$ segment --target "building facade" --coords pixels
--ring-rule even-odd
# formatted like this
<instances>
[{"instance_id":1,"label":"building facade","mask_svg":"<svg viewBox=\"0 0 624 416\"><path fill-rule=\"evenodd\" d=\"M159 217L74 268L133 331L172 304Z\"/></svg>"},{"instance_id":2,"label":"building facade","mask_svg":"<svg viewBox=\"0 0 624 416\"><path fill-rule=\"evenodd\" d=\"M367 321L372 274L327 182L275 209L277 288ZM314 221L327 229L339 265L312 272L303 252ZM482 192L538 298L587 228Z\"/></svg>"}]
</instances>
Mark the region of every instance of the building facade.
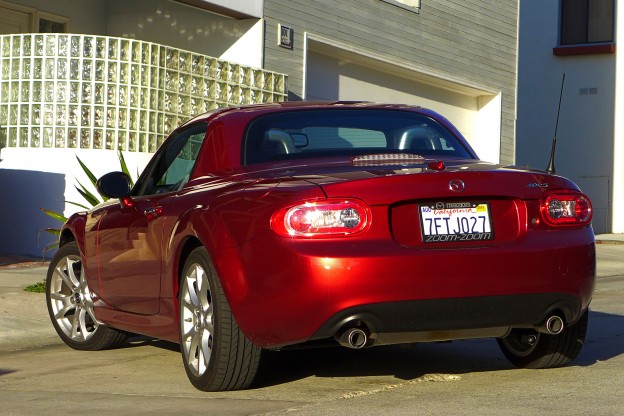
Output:
<instances>
[{"instance_id":1,"label":"building facade","mask_svg":"<svg viewBox=\"0 0 624 416\"><path fill-rule=\"evenodd\" d=\"M173 128L192 115L218 107L283 100L359 100L416 104L438 110L460 128L482 159L507 164L514 163L518 1L414 0L294 0L287 2L276 0L61 0L0 0L0 159L0 192L15 203L1 206L3 216L20 219L0 225L0 253L38 254L46 242L40 230L50 225L38 209L44 207L71 214L77 208L64 202L81 200L73 186L84 177L74 156L79 156L98 175L117 169L116 151L122 151L132 170L140 170L158 145Z\"/></svg>"},{"instance_id":2,"label":"building facade","mask_svg":"<svg viewBox=\"0 0 624 416\"><path fill-rule=\"evenodd\" d=\"M624 233L624 131L624 55L616 53L616 46L624 35L617 27L624 21L624 10L616 7L616 0L567 0L555 1L521 0L520 4L519 29L517 152L517 163L540 169L547 167L553 136L557 131L556 172L576 182L592 199L594 211L593 227L596 233ZM558 105L562 91L558 127L556 128ZM563 74L566 78L562 88Z\"/></svg>"},{"instance_id":3,"label":"building facade","mask_svg":"<svg viewBox=\"0 0 624 416\"><path fill-rule=\"evenodd\" d=\"M458 126L482 159L494 162L513 163L515 149L516 58L517 28L517 1L466 1L458 0L401 2L394 0L369 0L354 2L350 0L319 1L293 0L287 3L277 0L264 0L265 33L264 68L289 74L289 99L363 100L381 102L398 102L426 106L442 113ZM281 47L277 42L279 28L285 26L294 31L292 48Z\"/></svg>"}]
</instances>

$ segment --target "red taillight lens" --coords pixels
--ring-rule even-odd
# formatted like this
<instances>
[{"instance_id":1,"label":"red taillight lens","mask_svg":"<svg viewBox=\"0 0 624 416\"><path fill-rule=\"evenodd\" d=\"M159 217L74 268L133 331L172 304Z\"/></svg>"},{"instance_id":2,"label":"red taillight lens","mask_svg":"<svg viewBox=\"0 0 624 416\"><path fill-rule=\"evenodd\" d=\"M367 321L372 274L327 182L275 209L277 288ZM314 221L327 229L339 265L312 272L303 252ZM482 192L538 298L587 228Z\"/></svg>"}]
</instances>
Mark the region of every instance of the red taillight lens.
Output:
<instances>
[{"instance_id":1,"label":"red taillight lens","mask_svg":"<svg viewBox=\"0 0 624 416\"><path fill-rule=\"evenodd\" d=\"M356 200L344 200L330 200L312 201L285 208L275 213L271 220L271 228L280 235L292 237L317 237L348 236L362 232L368 226L370 219L369 209L363 202Z\"/></svg>"},{"instance_id":2,"label":"red taillight lens","mask_svg":"<svg viewBox=\"0 0 624 416\"><path fill-rule=\"evenodd\" d=\"M582 194L576 193L555 193L547 196L541 201L541 210L542 216L547 223L551 225L586 225L590 223L592 218L592 206L588 197Z\"/></svg>"},{"instance_id":3,"label":"red taillight lens","mask_svg":"<svg viewBox=\"0 0 624 416\"><path fill-rule=\"evenodd\" d=\"M428 163L428 168L429 170L442 171L446 168L446 166L443 161L439 160L440 161L433 161Z\"/></svg>"}]
</instances>

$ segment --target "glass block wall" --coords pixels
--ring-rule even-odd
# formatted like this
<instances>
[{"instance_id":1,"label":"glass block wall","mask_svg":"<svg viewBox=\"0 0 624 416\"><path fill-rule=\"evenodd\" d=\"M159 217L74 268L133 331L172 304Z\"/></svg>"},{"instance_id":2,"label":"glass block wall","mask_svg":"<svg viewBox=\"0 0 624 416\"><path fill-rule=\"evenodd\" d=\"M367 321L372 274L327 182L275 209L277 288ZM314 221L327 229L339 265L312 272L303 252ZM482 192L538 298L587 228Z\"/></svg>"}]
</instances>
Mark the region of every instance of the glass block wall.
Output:
<instances>
[{"instance_id":1,"label":"glass block wall","mask_svg":"<svg viewBox=\"0 0 624 416\"><path fill-rule=\"evenodd\" d=\"M70 34L21 34L0 36L0 147L111 149L129 151L153 152L173 129L191 117L216 108L244 104L285 101L287 96L287 79L286 75L230 63L211 57L149 42L112 37Z\"/></svg>"}]
</instances>

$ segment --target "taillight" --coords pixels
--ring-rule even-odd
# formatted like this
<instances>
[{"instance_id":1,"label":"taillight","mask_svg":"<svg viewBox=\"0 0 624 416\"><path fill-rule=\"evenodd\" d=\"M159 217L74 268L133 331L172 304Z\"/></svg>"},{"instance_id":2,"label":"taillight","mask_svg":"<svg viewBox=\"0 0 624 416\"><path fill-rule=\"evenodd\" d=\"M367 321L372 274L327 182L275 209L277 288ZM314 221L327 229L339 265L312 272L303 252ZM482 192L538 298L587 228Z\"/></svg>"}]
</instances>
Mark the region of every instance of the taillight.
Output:
<instances>
[{"instance_id":1,"label":"taillight","mask_svg":"<svg viewBox=\"0 0 624 416\"><path fill-rule=\"evenodd\" d=\"M350 199L341 199L337 200L323 200L311 201L284 208L275 213L271 219L271 228L280 235L290 237L332 237L349 236L362 232L370 222L369 208L362 201Z\"/></svg>"},{"instance_id":2,"label":"taillight","mask_svg":"<svg viewBox=\"0 0 624 416\"><path fill-rule=\"evenodd\" d=\"M586 225L590 223L592 218L592 206L588 197L579 193L553 193L545 197L541 202L540 207L543 219L549 224L557 226L574 225Z\"/></svg>"}]
</instances>

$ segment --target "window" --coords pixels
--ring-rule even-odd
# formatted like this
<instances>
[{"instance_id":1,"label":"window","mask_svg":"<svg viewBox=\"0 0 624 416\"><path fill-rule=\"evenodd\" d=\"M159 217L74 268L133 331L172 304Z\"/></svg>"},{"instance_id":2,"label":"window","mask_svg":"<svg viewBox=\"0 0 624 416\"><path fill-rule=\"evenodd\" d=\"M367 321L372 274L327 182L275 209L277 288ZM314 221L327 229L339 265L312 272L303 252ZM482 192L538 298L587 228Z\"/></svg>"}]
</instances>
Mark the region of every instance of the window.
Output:
<instances>
[{"instance_id":1,"label":"window","mask_svg":"<svg viewBox=\"0 0 624 416\"><path fill-rule=\"evenodd\" d=\"M407 5L405 6L416 8L420 8L420 0L395 0L398 1L400 3Z\"/></svg>"},{"instance_id":2,"label":"window","mask_svg":"<svg viewBox=\"0 0 624 416\"><path fill-rule=\"evenodd\" d=\"M421 0L381 0L386 2L405 9L408 10L413 11L418 13L420 9L421 5Z\"/></svg>"},{"instance_id":3,"label":"window","mask_svg":"<svg viewBox=\"0 0 624 416\"><path fill-rule=\"evenodd\" d=\"M434 120L426 116L409 111L371 109L345 110L312 110L292 111L263 116L253 121L248 128L245 140L244 163L249 164L291 159L336 156L352 156L383 153L407 153L429 156L457 158L474 158L453 134Z\"/></svg>"},{"instance_id":4,"label":"window","mask_svg":"<svg viewBox=\"0 0 624 416\"><path fill-rule=\"evenodd\" d=\"M560 45L568 45L613 42L614 38L614 0L561 0L561 24Z\"/></svg>"},{"instance_id":5,"label":"window","mask_svg":"<svg viewBox=\"0 0 624 416\"><path fill-rule=\"evenodd\" d=\"M164 143L162 148L158 151L157 156L148 168L149 173L145 177L141 177L132 195L150 195L176 191L182 188L189 180L204 139L207 128L205 124L200 124L192 126L174 134Z\"/></svg>"},{"instance_id":6,"label":"window","mask_svg":"<svg viewBox=\"0 0 624 416\"><path fill-rule=\"evenodd\" d=\"M42 11L37 11L38 23L38 29L39 33L68 33L69 19L65 17Z\"/></svg>"},{"instance_id":7,"label":"window","mask_svg":"<svg viewBox=\"0 0 624 416\"><path fill-rule=\"evenodd\" d=\"M385 135L380 131L351 127L312 127L303 128L301 132L307 139L307 145L300 150L305 151L311 151L315 149L347 149L357 147L365 148L368 147L385 147L386 143Z\"/></svg>"},{"instance_id":8,"label":"window","mask_svg":"<svg viewBox=\"0 0 624 416\"><path fill-rule=\"evenodd\" d=\"M54 21L42 18L39 18L39 33L65 33L66 31L64 23Z\"/></svg>"},{"instance_id":9,"label":"window","mask_svg":"<svg viewBox=\"0 0 624 416\"><path fill-rule=\"evenodd\" d=\"M0 0L0 33L5 34L30 33L67 33L70 19L66 17L39 10L35 8L12 3Z\"/></svg>"}]
</instances>

